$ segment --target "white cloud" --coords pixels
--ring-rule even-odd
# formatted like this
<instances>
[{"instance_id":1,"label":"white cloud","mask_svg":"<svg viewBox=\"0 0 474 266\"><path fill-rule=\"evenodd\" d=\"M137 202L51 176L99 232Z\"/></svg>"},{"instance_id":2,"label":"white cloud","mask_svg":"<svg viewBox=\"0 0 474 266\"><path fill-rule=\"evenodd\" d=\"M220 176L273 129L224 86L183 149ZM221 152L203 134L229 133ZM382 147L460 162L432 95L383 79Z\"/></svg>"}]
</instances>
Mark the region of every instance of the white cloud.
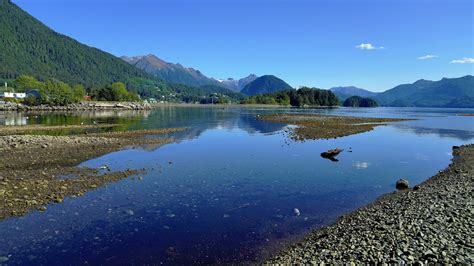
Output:
<instances>
[{"instance_id":1,"label":"white cloud","mask_svg":"<svg viewBox=\"0 0 474 266\"><path fill-rule=\"evenodd\" d=\"M451 63L458 64L473 63L474 63L474 58L463 57L465 58L454 60L452 60Z\"/></svg>"},{"instance_id":2,"label":"white cloud","mask_svg":"<svg viewBox=\"0 0 474 266\"><path fill-rule=\"evenodd\" d=\"M370 43L362 43L356 46L355 47L362 50L371 50L380 49L384 49L384 47L383 46L377 47L373 45Z\"/></svg>"},{"instance_id":3,"label":"white cloud","mask_svg":"<svg viewBox=\"0 0 474 266\"><path fill-rule=\"evenodd\" d=\"M426 60L435 58L439 57L436 55L424 55L426 56L421 56L416 59L420 60Z\"/></svg>"}]
</instances>

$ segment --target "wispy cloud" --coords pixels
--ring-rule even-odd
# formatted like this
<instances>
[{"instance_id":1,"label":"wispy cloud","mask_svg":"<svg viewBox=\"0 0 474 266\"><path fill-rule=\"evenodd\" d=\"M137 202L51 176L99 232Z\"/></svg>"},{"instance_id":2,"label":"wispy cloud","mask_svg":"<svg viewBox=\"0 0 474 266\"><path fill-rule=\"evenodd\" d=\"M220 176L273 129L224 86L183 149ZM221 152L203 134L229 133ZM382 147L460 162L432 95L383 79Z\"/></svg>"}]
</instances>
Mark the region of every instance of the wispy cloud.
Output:
<instances>
[{"instance_id":1,"label":"wispy cloud","mask_svg":"<svg viewBox=\"0 0 474 266\"><path fill-rule=\"evenodd\" d=\"M362 43L354 47L358 48L356 49L367 50L384 49L384 47L383 46L377 47L370 43Z\"/></svg>"},{"instance_id":2,"label":"wispy cloud","mask_svg":"<svg viewBox=\"0 0 474 266\"><path fill-rule=\"evenodd\" d=\"M426 60L435 58L439 57L436 55L424 55L426 56L421 56L416 59L420 60Z\"/></svg>"},{"instance_id":3,"label":"wispy cloud","mask_svg":"<svg viewBox=\"0 0 474 266\"><path fill-rule=\"evenodd\" d=\"M463 57L465 58L454 60L453 60L449 63L459 64L474 63L474 58L473 58Z\"/></svg>"}]
</instances>

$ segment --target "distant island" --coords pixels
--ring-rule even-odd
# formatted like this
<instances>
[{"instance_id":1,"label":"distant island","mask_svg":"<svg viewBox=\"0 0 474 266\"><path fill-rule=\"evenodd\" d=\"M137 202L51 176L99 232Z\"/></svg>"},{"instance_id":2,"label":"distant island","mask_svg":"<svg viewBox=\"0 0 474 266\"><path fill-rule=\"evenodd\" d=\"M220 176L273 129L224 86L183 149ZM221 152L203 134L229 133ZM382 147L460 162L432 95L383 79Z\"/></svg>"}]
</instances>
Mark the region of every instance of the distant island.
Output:
<instances>
[{"instance_id":1,"label":"distant island","mask_svg":"<svg viewBox=\"0 0 474 266\"><path fill-rule=\"evenodd\" d=\"M339 100L334 93L328 90L324 90L315 88L304 87L297 90L293 89L266 94L262 94L249 97L242 101L242 103L247 104L263 104L284 105L288 105L296 107L314 106L323 107L330 107L337 106L340 104Z\"/></svg>"},{"instance_id":2,"label":"distant island","mask_svg":"<svg viewBox=\"0 0 474 266\"><path fill-rule=\"evenodd\" d=\"M358 96L351 96L344 101L343 104L344 107L378 107L379 105L374 99L370 98L365 98Z\"/></svg>"}]
</instances>

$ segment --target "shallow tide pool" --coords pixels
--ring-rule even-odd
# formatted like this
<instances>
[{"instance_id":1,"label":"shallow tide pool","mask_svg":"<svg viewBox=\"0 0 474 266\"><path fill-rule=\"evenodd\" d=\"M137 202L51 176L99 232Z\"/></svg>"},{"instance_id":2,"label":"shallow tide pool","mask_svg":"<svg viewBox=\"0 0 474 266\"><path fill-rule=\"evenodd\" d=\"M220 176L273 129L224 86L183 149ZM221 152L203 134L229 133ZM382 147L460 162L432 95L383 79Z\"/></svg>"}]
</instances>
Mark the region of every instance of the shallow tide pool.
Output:
<instances>
[{"instance_id":1,"label":"shallow tide pool","mask_svg":"<svg viewBox=\"0 0 474 266\"><path fill-rule=\"evenodd\" d=\"M338 217L373 201L381 195L394 190L396 179L405 178L413 185L419 184L447 166L452 158L451 146L472 143L474 139L474 117L458 116L465 113L474 113L472 109L380 108L368 109L339 108L331 110L242 108L164 107L152 111L140 112L88 112L73 114L26 114L0 113L0 124L43 124L54 125L95 121L111 123L125 123L129 129L173 127L187 127L186 131L173 134L176 142L158 147L143 147L115 152L84 162L79 166L98 167L107 164L112 170L137 169L145 168L146 172L97 189L77 198L66 199L62 204L50 204L46 212L31 212L23 217L0 220L0 258L7 264L128 264L132 263L199 264L260 261L279 249L300 238L310 230L334 222ZM285 125L254 120L256 114L297 112L376 117L409 118L416 120L381 126L369 132L336 139L300 142L289 142L284 133ZM320 157L320 152L337 147L346 150L338 156L338 163Z\"/></svg>"}]
</instances>

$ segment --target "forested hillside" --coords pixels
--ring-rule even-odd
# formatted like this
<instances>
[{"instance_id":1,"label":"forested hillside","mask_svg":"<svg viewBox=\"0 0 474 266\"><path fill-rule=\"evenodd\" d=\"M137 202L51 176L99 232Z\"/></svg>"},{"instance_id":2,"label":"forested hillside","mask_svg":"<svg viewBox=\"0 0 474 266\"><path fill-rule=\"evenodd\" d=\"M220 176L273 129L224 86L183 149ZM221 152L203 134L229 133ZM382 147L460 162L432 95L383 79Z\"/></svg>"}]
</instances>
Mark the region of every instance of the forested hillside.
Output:
<instances>
[{"instance_id":1,"label":"forested hillside","mask_svg":"<svg viewBox=\"0 0 474 266\"><path fill-rule=\"evenodd\" d=\"M8 0L0 0L0 46L0 77L4 79L13 79L20 75L28 75L42 80L53 78L69 83L79 83L87 86L108 84L117 81L124 81L134 78L149 78L150 76L140 70L133 67L112 55L97 49L89 47L78 42L73 39L55 32Z\"/></svg>"},{"instance_id":2,"label":"forested hillside","mask_svg":"<svg viewBox=\"0 0 474 266\"><path fill-rule=\"evenodd\" d=\"M292 87L284 81L277 77L272 75L265 75L256 79L245 86L241 92L246 95L251 96L261 94L272 93L278 91L283 91L292 89Z\"/></svg>"},{"instance_id":3,"label":"forested hillside","mask_svg":"<svg viewBox=\"0 0 474 266\"><path fill-rule=\"evenodd\" d=\"M390 106L405 106L428 107L474 107L474 78L471 74L466 76L457 78L444 78L438 81L419 80L411 84L403 84L395 87L382 93L378 94L375 98L381 105Z\"/></svg>"},{"instance_id":4,"label":"forested hillside","mask_svg":"<svg viewBox=\"0 0 474 266\"><path fill-rule=\"evenodd\" d=\"M138 94L143 97L152 97L174 101L180 101L184 99L202 99L209 96L210 91L222 94L224 91L204 90L183 85L167 83L159 78L147 73L112 55L101 50L84 45L71 38L55 32L8 0L0 0L0 81L13 81L18 77L22 75L30 76L40 81L54 79L71 85L80 84L84 86L88 92L97 91L115 82L124 82L128 90ZM231 98L235 96L232 91L228 91Z\"/></svg>"}]
</instances>

